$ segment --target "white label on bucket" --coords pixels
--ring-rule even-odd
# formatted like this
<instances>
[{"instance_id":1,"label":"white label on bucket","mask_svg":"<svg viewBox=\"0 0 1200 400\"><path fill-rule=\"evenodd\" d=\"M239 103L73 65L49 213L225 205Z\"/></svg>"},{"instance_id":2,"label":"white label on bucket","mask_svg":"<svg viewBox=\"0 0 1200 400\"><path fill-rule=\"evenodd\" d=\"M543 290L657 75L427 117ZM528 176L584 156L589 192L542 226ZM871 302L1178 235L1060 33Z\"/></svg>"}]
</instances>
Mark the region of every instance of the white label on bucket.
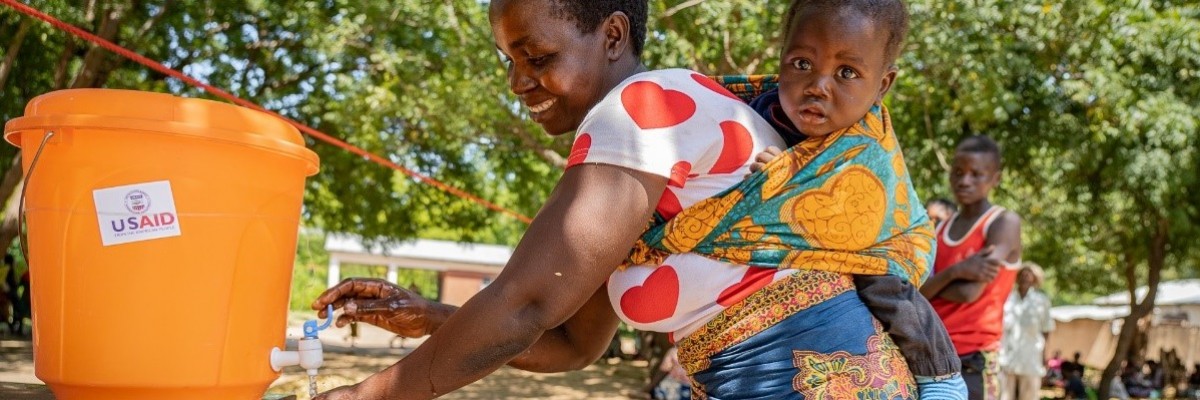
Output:
<instances>
[{"instance_id":1,"label":"white label on bucket","mask_svg":"<svg viewBox=\"0 0 1200 400\"><path fill-rule=\"evenodd\" d=\"M106 246L178 236L181 232L171 187L169 181L157 181L93 190L93 196L100 228L102 244Z\"/></svg>"}]
</instances>

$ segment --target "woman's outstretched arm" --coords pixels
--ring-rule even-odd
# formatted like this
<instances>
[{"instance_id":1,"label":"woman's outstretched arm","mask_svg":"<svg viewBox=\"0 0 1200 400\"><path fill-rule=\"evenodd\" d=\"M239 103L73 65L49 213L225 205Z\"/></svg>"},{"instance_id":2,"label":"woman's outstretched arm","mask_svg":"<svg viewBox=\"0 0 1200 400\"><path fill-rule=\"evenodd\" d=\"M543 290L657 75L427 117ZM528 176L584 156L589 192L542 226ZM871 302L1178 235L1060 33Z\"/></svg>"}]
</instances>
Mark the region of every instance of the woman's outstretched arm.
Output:
<instances>
[{"instance_id":1,"label":"woman's outstretched arm","mask_svg":"<svg viewBox=\"0 0 1200 400\"><path fill-rule=\"evenodd\" d=\"M581 311L596 312L596 296L607 278L625 258L633 244L645 228L666 185L667 178L610 165L584 164L568 169L517 247L505 268L495 281L452 314L422 346L396 364L356 385L328 393L320 399L429 399L478 380L527 351L545 333L559 327ZM605 335L604 341L611 339L612 331L574 329L564 335Z\"/></svg>"},{"instance_id":2,"label":"woman's outstretched arm","mask_svg":"<svg viewBox=\"0 0 1200 400\"><path fill-rule=\"evenodd\" d=\"M429 335L439 329L458 307L425 299L416 293L379 278L352 277L344 280L321 294L312 306L321 318L326 318L326 305L345 311L336 319L336 327L342 327L352 322L368 323L387 330L400 336L414 338ZM597 359L608 347L619 321L609 302L606 289L602 286L576 313L560 326L544 332L537 342L526 351L509 362L509 366L533 372L561 372L582 369Z\"/></svg>"}]
</instances>

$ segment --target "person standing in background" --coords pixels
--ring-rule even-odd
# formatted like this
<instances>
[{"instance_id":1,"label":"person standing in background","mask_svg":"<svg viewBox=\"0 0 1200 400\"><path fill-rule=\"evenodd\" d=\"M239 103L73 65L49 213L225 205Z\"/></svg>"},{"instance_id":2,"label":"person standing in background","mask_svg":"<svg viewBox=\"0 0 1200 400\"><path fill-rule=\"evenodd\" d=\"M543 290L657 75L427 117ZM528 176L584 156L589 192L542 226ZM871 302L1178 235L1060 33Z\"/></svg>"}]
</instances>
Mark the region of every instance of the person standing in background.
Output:
<instances>
[{"instance_id":1,"label":"person standing in background","mask_svg":"<svg viewBox=\"0 0 1200 400\"><path fill-rule=\"evenodd\" d=\"M1044 357L1045 344L1051 331L1055 330L1055 324L1050 315L1051 301L1040 289L1044 275L1042 268L1034 263L1025 261L1017 277L1016 288L1009 296L1004 306L1004 329L1000 362L1004 377L1004 386L1002 398L1009 400L1038 400L1042 378L1045 374Z\"/></svg>"},{"instance_id":2,"label":"person standing in background","mask_svg":"<svg viewBox=\"0 0 1200 400\"><path fill-rule=\"evenodd\" d=\"M682 400L691 398L691 380L680 361L678 355L678 350L675 346L668 350L659 369L666 374L654 390L652 399L674 400Z\"/></svg>"},{"instance_id":3,"label":"person standing in background","mask_svg":"<svg viewBox=\"0 0 1200 400\"><path fill-rule=\"evenodd\" d=\"M20 277L18 285L10 291L16 294L19 289L19 295L13 303L13 321L12 329L13 333L19 336L24 336L24 322L25 318L32 318L31 295L31 283L30 272L27 267ZM11 255L5 254L5 262L15 266Z\"/></svg>"},{"instance_id":4,"label":"person standing in background","mask_svg":"<svg viewBox=\"0 0 1200 400\"><path fill-rule=\"evenodd\" d=\"M932 223L936 227L948 219L957 212L957 206L951 201L944 198L937 198L927 202L925 206L928 214Z\"/></svg>"},{"instance_id":5,"label":"person standing in background","mask_svg":"<svg viewBox=\"0 0 1200 400\"><path fill-rule=\"evenodd\" d=\"M3 260L4 263L8 268L5 279L7 290L5 293L6 300L4 301L10 304L12 308L11 317L11 322L9 322L9 330L12 335L22 335L24 330L24 318L30 314L29 301L28 269L19 279L16 270L16 266L12 254L5 254ZM24 294L19 290L24 286Z\"/></svg>"},{"instance_id":6,"label":"person standing in background","mask_svg":"<svg viewBox=\"0 0 1200 400\"><path fill-rule=\"evenodd\" d=\"M933 275L921 286L921 294L928 298L942 320L961 360L963 377L967 385L970 400L994 400L1000 398L1001 377L997 354L1000 349L1003 332L1003 308L1015 282L1021 256L1020 215L989 202L990 191L1000 183L1002 166L1001 151L996 142L985 136L971 136L962 140L956 149L949 178L960 211L941 224L936 231L937 247Z\"/></svg>"},{"instance_id":7,"label":"person standing in background","mask_svg":"<svg viewBox=\"0 0 1200 400\"><path fill-rule=\"evenodd\" d=\"M15 271L11 255L4 256L4 266L7 268L5 274L5 279L0 282L0 322L5 323L11 332L13 325L16 321L11 319L13 315L12 308L15 304L17 297L17 283Z\"/></svg>"}]
</instances>

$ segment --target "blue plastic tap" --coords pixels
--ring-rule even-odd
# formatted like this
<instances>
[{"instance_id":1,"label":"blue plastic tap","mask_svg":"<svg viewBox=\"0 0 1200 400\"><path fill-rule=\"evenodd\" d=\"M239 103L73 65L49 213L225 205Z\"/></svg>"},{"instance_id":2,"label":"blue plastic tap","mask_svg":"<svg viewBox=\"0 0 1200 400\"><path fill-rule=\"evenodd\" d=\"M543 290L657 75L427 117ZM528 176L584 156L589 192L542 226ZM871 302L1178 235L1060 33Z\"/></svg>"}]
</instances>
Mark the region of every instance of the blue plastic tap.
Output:
<instances>
[{"instance_id":1,"label":"blue plastic tap","mask_svg":"<svg viewBox=\"0 0 1200 400\"><path fill-rule=\"evenodd\" d=\"M308 320L303 325L304 338L311 339L317 339L319 331L326 329L330 326L333 320L333 307L331 303L326 309L327 317L324 324L319 325L321 320Z\"/></svg>"}]
</instances>

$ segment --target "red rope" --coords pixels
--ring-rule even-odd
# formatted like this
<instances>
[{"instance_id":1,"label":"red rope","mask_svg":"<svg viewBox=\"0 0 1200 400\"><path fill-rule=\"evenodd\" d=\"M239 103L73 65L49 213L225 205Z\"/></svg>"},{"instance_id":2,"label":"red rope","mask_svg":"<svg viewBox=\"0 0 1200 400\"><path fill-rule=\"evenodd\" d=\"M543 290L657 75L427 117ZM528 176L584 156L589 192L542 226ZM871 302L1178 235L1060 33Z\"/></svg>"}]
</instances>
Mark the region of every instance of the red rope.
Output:
<instances>
[{"instance_id":1,"label":"red rope","mask_svg":"<svg viewBox=\"0 0 1200 400\"><path fill-rule=\"evenodd\" d=\"M213 86L206 84L157 62L42 12L13 0L0 0L0 2L20 12L46 22L57 28L86 40L154 70L200 88L209 93L244 107L270 114L282 119L314 138L361 156L379 164L401 172L411 177L458 197L474 202L490 209L510 216L526 223L531 223L531 218L456 188L432 178L399 165L385 158L353 145L253 103Z\"/></svg>"}]
</instances>

